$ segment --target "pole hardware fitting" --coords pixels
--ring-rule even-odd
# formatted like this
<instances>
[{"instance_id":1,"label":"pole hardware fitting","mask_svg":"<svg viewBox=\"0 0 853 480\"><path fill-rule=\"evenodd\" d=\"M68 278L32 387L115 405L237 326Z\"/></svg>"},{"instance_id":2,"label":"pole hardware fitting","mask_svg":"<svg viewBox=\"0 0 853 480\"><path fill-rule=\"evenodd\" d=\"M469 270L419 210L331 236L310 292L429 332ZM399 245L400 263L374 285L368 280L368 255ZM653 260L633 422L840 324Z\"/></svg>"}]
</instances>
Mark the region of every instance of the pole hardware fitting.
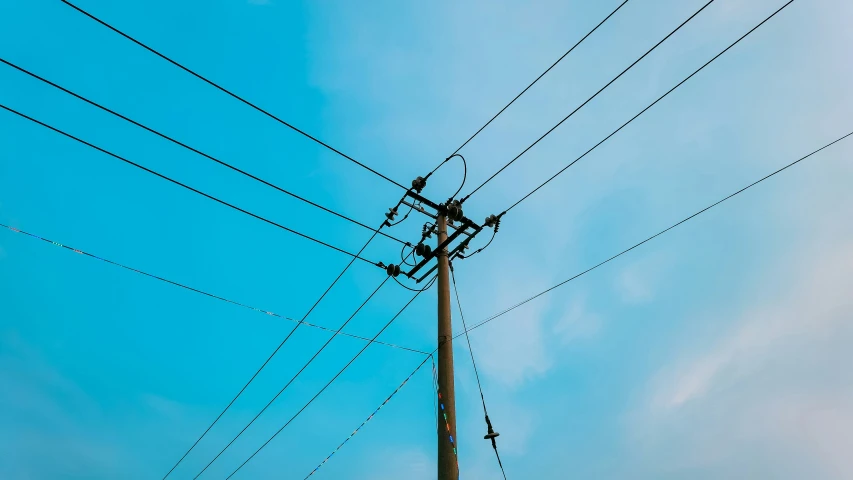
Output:
<instances>
[{"instance_id":1,"label":"pole hardware fitting","mask_svg":"<svg viewBox=\"0 0 853 480\"><path fill-rule=\"evenodd\" d=\"M419 243L419 244L415 246L415 254L421 257L428 257L432 255L432 250L430 246L423 243Z\"/></svg>"},{"instance_id":2,"label":"pole hardware fitting","mask_svg":"<svg viewBox=\"0 0 853 480\"><path fill-rule=\"evenodd\" d=\"M398 212L397 211L397 207L392 207L394 208L389 208L389 211L385 213L386 219L386 220L383 225L386 226L391 227L394 220Z\"/></svg>"},{"instance_id":3,"label":"pole hardware fitting","mask_svg":"<svg viewBox=\"0 0 853 480\"><path fill-rule=\"evenodd\" d=\"M486 414L485 419L485 420L487 424L487 433L484 437L484 439L487 439L492 441L492 442L494 446L495 440L494 439L500 435L497 431L496 433L493 428L489 418Z\"/></svg>"},{"instance_id":4,"label":"pole hardware fitting","mask_svg":"<svg viewBox=\"0 0 853 480\"><path fill-rule=\"evenodd\" d=\"M484 222L484 227L492 227L495 229L495 233L497 233L499 229L501 219L505 212L498 215L491 214L487 217Z\"/></svg>"},{"instance_id":5,"label":"pole hardware fitting","mask_svg":"<svg viewBox=\"0 0 853 480\"><path fill-rule=\"evenodd\" d=\"M412 181L412 189L416 191L419 195L425 187L427 183L427 182L426 178L419 176L417 178Z\"/></svg>"},{"instance_id":6,"label":"pole hardware fitting","mask_svg":"<svg viewBox=\"0 0 853 480\"><path fill-rule=\"evenodd\" d=\"M464 216L461 202L458 200L449 200L445 205L444 209L447 216L448 220L461 221Z\"/></svg>"},{"instance_id":7,"label":"pole hardware fitting","mask_svg":"<svg viewBox=\"0 0 853 480\"><path fill-rule=\"evenodd\" d=\"M389 276L397 277L400 273L400 265L391 264L386 267L386 271Z\"/></svg>"}]
</instances>

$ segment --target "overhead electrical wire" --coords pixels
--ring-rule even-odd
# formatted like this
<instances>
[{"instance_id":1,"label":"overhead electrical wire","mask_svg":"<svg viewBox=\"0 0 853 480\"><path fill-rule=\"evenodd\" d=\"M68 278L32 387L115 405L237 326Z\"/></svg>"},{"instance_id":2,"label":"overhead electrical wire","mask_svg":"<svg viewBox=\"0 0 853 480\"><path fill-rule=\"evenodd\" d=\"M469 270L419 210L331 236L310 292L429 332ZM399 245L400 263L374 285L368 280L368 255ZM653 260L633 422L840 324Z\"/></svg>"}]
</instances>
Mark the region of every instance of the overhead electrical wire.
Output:
<instances>
[{"instance_id":1,"label":"overhead electrical wire","mask_svg":"<svg viewBox=\"0 0 853 480\"><path fill-rule=\"evenodd\" d=\"M542 73L518 94L460 146L454 151L453 155L457 154L464 147L488 126L509 107L558 64L582 43L592 34L624 6L630 0L625 0L620 4L600 22L577 42Z\"/></svg>"},{"instance_id":2,"label":"overhead electrical wire","mask_svg":"<svg viewBox=\"0 0 853 480\"><path fill-rule=\"evenodd\" d=\"M347 443L371 420L375 417L384 406L388 404L393 397L397 394L426 363L432 357L428 354L424 359L415 369L375 410L340 444L313 470L304 478L307 479L312 476L323 466Z\"/></svg>"},{"instance_id":3,"label":"overhead electrical wire","mask_svg":"<svg viewBox=\"0 0 853 480\"><path fill-rule=\"evenodd\" d=\"M0 108L37 124L96 150L126 163L211 200L259 220L326 247L381 268L380 262L374 262L351 252L335 246L290 228L208 194L153 170L143 166L82 139L4 105L0 104Z\"/></svg>"},{"instance_id":4,"label":"overhead electrical wire","mask_svg":"<svg viewBox=\"0 0 853 480\"><path fill-rule=\"evenodd\" d=\"M353 313L338 329L333 336L328 339L317 351L292 377L268 403L230 440L228 444L219 451L193 479L196 480L253 424L284 392L296 379L320 354L334 339L337 335L363 308L379 291L391 277L390 275L385 277L379 285L375 289L362 303Z\"/></svg>"},{"instance_id":5,"label":"overhead electrical wire","mask_svg":"<svg viewBox=\"0 0 853 480\"><path fill-rule=\"evenodd\" d=\"M263 184L289 196L369 230L376 231L376 230L361 222L323 206L256 176L228 163L216 158L174 138L158 131L83 96L7 60L0 58L0 62L46 84L51 86L84 102L134 125L205 158L221 165L229 169ZM408 243L380 231L380 235L403 244Z\"/></svg>"},{"instance_id":6,"label":"overhead electrical wire","mask_svg":"<svg viewBox=\"0 0 853 480\"><path fill-rule=\"evenodd\" d=\"M833 145L853 135L853 130L851 132L786 165L712 204L647 238L595 265L553 286L514 305L488 318L452 338L455 339L492 321L531 301L542 296L604 265L654 239L681 225L716 206L730 199L812 156Z\"/></svg>"},{"instance_id":7,"label":"overhead electrical wire","mask_svg":"<svg viewBox=\"0 0 853 480\"><path fill-rule=\"evenodd\" d=\"M697 16L716 0L710 0L648 50L622 71L552 127L526 148L498 170L472 191L460 200L463 203L475 193L479 190L530 150L542 140L550 134L582 108L590 102L611 85L636 65L678 31Z\"/></svg>"},{"instance_id":8,"label":"overhead electrical wire","mask_svg":"<svg viewBox=\"0 0 853 480\"><path fill-rule=\"evenodd\" d=\"M163 480L169 476L191 452L230 408L284 345L293 334L302 324L355 262L355 257L348 263L311 307L297 324L285 337L240 390L229 403L168 472L164 475ZM374 232L361 248L359 254L364 251L378 234ZM374 339L370 339L366 345L370 345ZM386 224L383 222L379 229Z\"/></svg>"},{"instance_id":9,"label":"overhead electrical wire","mask_svg":"<svg viewBox=\"0 0 853 480\"><path fill-rule=\"evenodd\" d=\"M299 321L292 318L270 311L255 307L220 296L156 275L104 258L99 256L43 237L23 230L0 223L1 227L13 232L25 235L54 245L84 256L104 262L147 277L221 301L257 312L270 316L286 320L294 323ZM390 343L375 340L374 343L419 354L428 355L426 352ZM317 329L336 333L334 329L303 321L303 325ZM369 342L370 338L339 331L340 335Z\"/></svg>"},{"instance_id":10,"label":"overhead electrical wire","mask_svg":"<svg viewBox=\"0 0 853 480\"><path fill-rule=\"evenodd\" d=\"M227 480L232 477L247 464L277 436L288 426L338 378L342 375L355 360L369 347L372 342L368 342L328 383L327 383L279 429L230 474L225 478ZM372 339L376 339L407 309L422 292L417 292L412 297L382 328Z\"/></svg>"},{"instance_id":11,"label":"overhead electrical wire","mask_svg":"<svg viewBox=\"0 0 853 480\"><path fill-rule=\"evenodd\" d=\"M427 179L450 160L458 155L462 159L467 178L467 166L463 157L457 153L480 133L535 84L555 67L559 63L573 51L626 4L630 0L624 0L623 2L577 42L550 66L519 93L507 104L482 126L449 156L435 167L425 178ZM451 198L455 198L461 191L465 184L465 177L457 191Z\"/></svg>"},{"instance_id":12,"label":"overhead electrical wire","mask_svg":"<svg viewBox=\"0 0 853 480\"><path fill-rule=\"evenodd\" d=\"M455 278L455 272L451 264L450 268L451 276L458 308L463 325L464 332L468 346L471 359L482 403L485 419L488 429L488 433L493 434L492 425L488 413L485 400L481 382L476 364L475 358L463 312ZM506 480L506 474L500 458L495 438L491 438L491 442L501 471L504 478Z\"/></svg>"},{"instance_id":13,"label":"overhead electrical wire","mask_svg":"<svg viewBox=\"0 0 853 480\"><path fill-rule=\"evenodd\" d=\"M66 0L62 0L65 4L137 45L222 92L268 117L320 145L340 156L395 185L404 190L409 190L405 186L335 148L330 145L253 103L174 60L162 53L121 31L115 27L89 13Z\"/></svg>"},{"instance_id":14,"label":"overhead electrical wire","mask_svg":"<svg viewBox=\"0 0 853 480\"><path fill-rule=\"evenodd\" d=\"M612 137L626 126L632 122L686 82L752 33L792 3L795 1L790 0L770 15L700 67L657 99L600 141L580 156L564 167L544 182L506 209L504 213L508 212L532 195L602 144Z\"/></svg>"}]
</instances>

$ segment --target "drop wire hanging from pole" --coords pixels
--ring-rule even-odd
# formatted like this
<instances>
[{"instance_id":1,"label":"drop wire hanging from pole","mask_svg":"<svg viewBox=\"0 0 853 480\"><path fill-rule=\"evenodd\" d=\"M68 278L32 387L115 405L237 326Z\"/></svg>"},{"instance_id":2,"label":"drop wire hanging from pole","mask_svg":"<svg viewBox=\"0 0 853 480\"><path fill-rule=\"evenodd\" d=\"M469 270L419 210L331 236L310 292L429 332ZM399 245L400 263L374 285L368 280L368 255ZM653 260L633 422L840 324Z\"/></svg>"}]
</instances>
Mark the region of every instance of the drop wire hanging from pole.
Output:
<instances>
[{"instance_id":1,"label":"drop wire hanging from pole","mask_svg":"<svg viewBox=\"0 0 853 480\"><path fill-rule=\"evenodd\" d=\"M463 328L468 346L483 408L485 420L487 427L487 433L483 438L490 440L492 445L500 468L504 478L506 480L506 475L499 454L496 443L496 438L500 434L495 432L491 423L488 413L481 383L473 351L468 333L468 329L464 317L458 292L457 284L455 278L455 273L452 263L450 266L451 277L453 285L461 320L463 324Z\"/></svg>"}]
</instances>

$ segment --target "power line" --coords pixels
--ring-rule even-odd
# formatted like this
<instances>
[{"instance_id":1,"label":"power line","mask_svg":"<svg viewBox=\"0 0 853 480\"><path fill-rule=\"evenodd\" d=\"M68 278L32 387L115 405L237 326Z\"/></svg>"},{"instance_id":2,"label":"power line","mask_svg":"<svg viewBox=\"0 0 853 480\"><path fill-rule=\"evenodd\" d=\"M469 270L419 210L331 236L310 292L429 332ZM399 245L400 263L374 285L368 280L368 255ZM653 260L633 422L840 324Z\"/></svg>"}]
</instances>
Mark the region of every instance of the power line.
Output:
<instances>
[{"instance_id":1,"label":"power line","mask_svg":"<svg viewBox=\"0 0 853 480\"><path fill-rule=\"evenodd\" d=\"M308 311L296 325L273 351L230 402L183 455L169 471L164 475L163 480L167 478L189 454L207 434L229 409L272 359L299 327L308 317L355 262L355 258L352 258L349 262L311 307ZM370 244L377 234L375 232L360 249L359 254ZM371 344L373 340L369 340L367 345ZM384 221L382 225L386 225Z\"/></svg>"},{"instance_id":2,"label":"power line","mask_svg":"<svg viewBox=\"0 0 853 480\"><path fill-rule=\"evenodd\" d=\"M217 295L156 275L128 266L70 246L62 244L47 238L22 230L0 223L0 227L4 228L10 231L25 235L71 251L127 270L175 286L221 301L257 312L270 316L294 322L299 322L289 317L270 311L248 305ZM419 354L428 355L426 352L376 340L374 343ZM337 332L333 329L308 322L302 322L306 326L330 332ZM338 332L342 335L364 341L370 341L369 338L343 332Z\"/></svg>"},{"instance_id":3,"label":"power line","mask_svg":"<svg viewBox=\"0 0 853 480\"><path fill-rule=\"evenodd\" d=\"M482 321L474 326L455 336L454 339L486 324L533 300L594 270L679 226L699 215L745 191L750 188L789 168L825 149L853 135L853 130L851 132L790 163L710 205L632 246L585 270L547 289L508 308Z\"/></svg>"},{"instance_id":4,"label":"power line","mask_svg":"<svg viewBox=\"0 0 853 480\"><path fill-rule=\"evenodd\" d=\"M510 106L517 100L567 56L625 5L630 0L624 0L619 6L608 15L568 50L532 82L518 94L507 104L459 147L455 150L453 155L455 155L488 126Z\"/></svg>"},{"instance_id":5,"label":"power line","mask_svg":"<svg viewBox=\"0 0 853 480\"><path fill-rule=\"evenodd\" d=\"M582 108L595 98L623 75L636 65L678 31L716 0L710 0L684 21L662 39L596 92L572 111L555 125L536 140L472 191L461 200L463 203L475 193L488 183L555 130Z\"/></svg>"},{"instance_id":6,"label":"power line","mask_svg":"<svg viewBox=\"0 0 853 480\"><path fill-rule=\"evenodd\" d=\"M595 149L613 136L637 118L690 79L749 35L792 3L794 0L789 1L739 38L692 73L630 119L580 156L560 170L548 179L505 210L506 213L529 197Z\"/></svg>"},{"instance_id":7,"label":"power line","mask_svg":"<svg viewBox=\"0 0 853 480\"><path fill-rule=\"evenodd\" d=\"M377 408L340 444L313 470L304 478L307 479L312 476L326 463L371 420L376 416L379 412L408 382L423 366L432 357L428 354L424 359L415 369Z\"/></svg>"},{"instance_id":8,"label":"power line","mask_svg":"<svg viewBox=\"0 0 853 480\"><path fill-rule=\"evenodd\" d=\"M331 342L337 335L363 308L379 291L391 277L390 275L385 277L382 281L376 288L353 313L341 326L320 348L281 389L253 418L249 423L245 425L241 431L230 440L228 444L218 452L215 456L192 480L198 479L229 447L263 414L296 379L320 354Z\"/></svg>"},{"instance_id":9,"label":"power line","mask_svg":"<svg viewBox=\"0 0 853 480\"><path fill-rule=\"evenodd\" d=\"M365 224L316 203L247 172L239 168L212 156L158 131L85 97L57 84L26 69L1 58L0 62L19 71L68 94L80 100L130 123L153 134L234 171L292 197L338 217L372 231L378 231ZM381 235L405 245L410 244L380 231Z\"/></svg>"},{"instance_id":10,"label":"power line","mask_svg":"<svg viewBox=\"0 0 853 480\"><path fill-rule=\"evenodd\" d=\"M33 122L46 128L124 162L193 192L228 207L269 224L344 254L382 268L379 262L374 262L360 256L360 254L355 254L297 231L273 221L232 204L187 185L127 159L68 133L15 110L0 103L0 108Z\"/></svg>"},{"instance_id":11,"label":"power line","mask_svg":"<svg viewBox=\"0 0 853 480\"><path fill-rule=\"evenodd\" d=\"M500 459L495 438L497 436L492 429L491 422L488 415L486 404L480 379L468 331L467 325L465 321L457 286L455 278L455 272L451 265L450 271L453 285L461 320L463 324L463 328L467 343L481 399L488 431L486 438L490 437L495 454L504 479L506 480L506 475Z\"/></svg>"},{"instance_id":12,"label":"power line","mask_svg":"<svg viewBox=\"0 0 853 480\"><path fill-rule=\"evenodd\" d=\"M338 373L294 415L277 431L267 440L225 479L228 480L241 469L250 461L293 421L297 417L321 394L371 345L372 341L364 346ZM422 292L417 292L382 328L373 338L374 340L385 331L414 301Z\"/></svg>"},{"instance_id":13,"label":"power line","mask_svg":"<svg viewBox=\"0 0 853 480\"><path fill-rule=\"evenodd\" d=\"M270 118L335 153L393 184L403 189L408 190L405 186L384 175L315 137L251 102L214 82L143 43L73 4L66 0L62 0L65 4L130 41L213 87Z\"/></svg>"}]
</instances>

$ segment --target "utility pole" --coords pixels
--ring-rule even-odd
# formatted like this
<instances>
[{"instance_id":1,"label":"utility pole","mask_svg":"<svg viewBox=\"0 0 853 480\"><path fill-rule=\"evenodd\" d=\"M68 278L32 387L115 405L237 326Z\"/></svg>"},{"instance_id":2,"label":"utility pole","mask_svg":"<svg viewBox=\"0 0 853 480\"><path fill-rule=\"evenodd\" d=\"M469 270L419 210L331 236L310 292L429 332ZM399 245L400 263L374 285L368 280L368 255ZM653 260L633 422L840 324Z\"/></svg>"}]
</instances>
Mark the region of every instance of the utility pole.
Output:
<instances>
[{"instance_id":1,"label":"utility pole","mask_svg":"<svg viewBox=\"0 0 853 480\"><path fill-rule=\"evenodd\" d=\"M461 201L450 199L443 203L436 203L419 194L426 184L426 178L419 177L412 182L412 187L395 207L389 209L385 226L391 227L400 206L405 205L434 220L435 224L428 222L424 225L421 241L412 246L411 254L421 259L406 272L402 270L403 264L379 265L385 267L388 274L396 277L402 274L418 283L426 281L428 289L433 279L437 280L438 296L437 306L438 322L437 370L438 394L438 423L437 427L438 457L437 480L459 480L457 451L455 399L450 286L450 262L454 259L464 259L470 242L486 227L493 228L496 234L501 215L490 215L481 226L464 216ZM434 251L425 242L434 232L437 236L437 244ZM436 260L435 264L419 277L415 275L430 263L432 259ZM486 438L497 435L490 430ZM453 229L452 233L448 234L448 228ZM431 277L434 271L437 278Z\"/></svg>"},{"instance_id":2,"label":"utility pole","mask_svg":"<svg viewBox=\"0 0 853 480\"><path fill-rule=\"evenodd\" d=\"M456 448L458 441L456 435L456 418L452 338L451 306L449 278L449 265L448 250L444 245L447 238L447 217L443 213L438 216L436 223L437 229L437 250L435 254L437 259L438 317L438 387L441 397L439 402L438 443L438 480L458 480L458 465L456 455Z\"/></svg>"}]
</instances>

